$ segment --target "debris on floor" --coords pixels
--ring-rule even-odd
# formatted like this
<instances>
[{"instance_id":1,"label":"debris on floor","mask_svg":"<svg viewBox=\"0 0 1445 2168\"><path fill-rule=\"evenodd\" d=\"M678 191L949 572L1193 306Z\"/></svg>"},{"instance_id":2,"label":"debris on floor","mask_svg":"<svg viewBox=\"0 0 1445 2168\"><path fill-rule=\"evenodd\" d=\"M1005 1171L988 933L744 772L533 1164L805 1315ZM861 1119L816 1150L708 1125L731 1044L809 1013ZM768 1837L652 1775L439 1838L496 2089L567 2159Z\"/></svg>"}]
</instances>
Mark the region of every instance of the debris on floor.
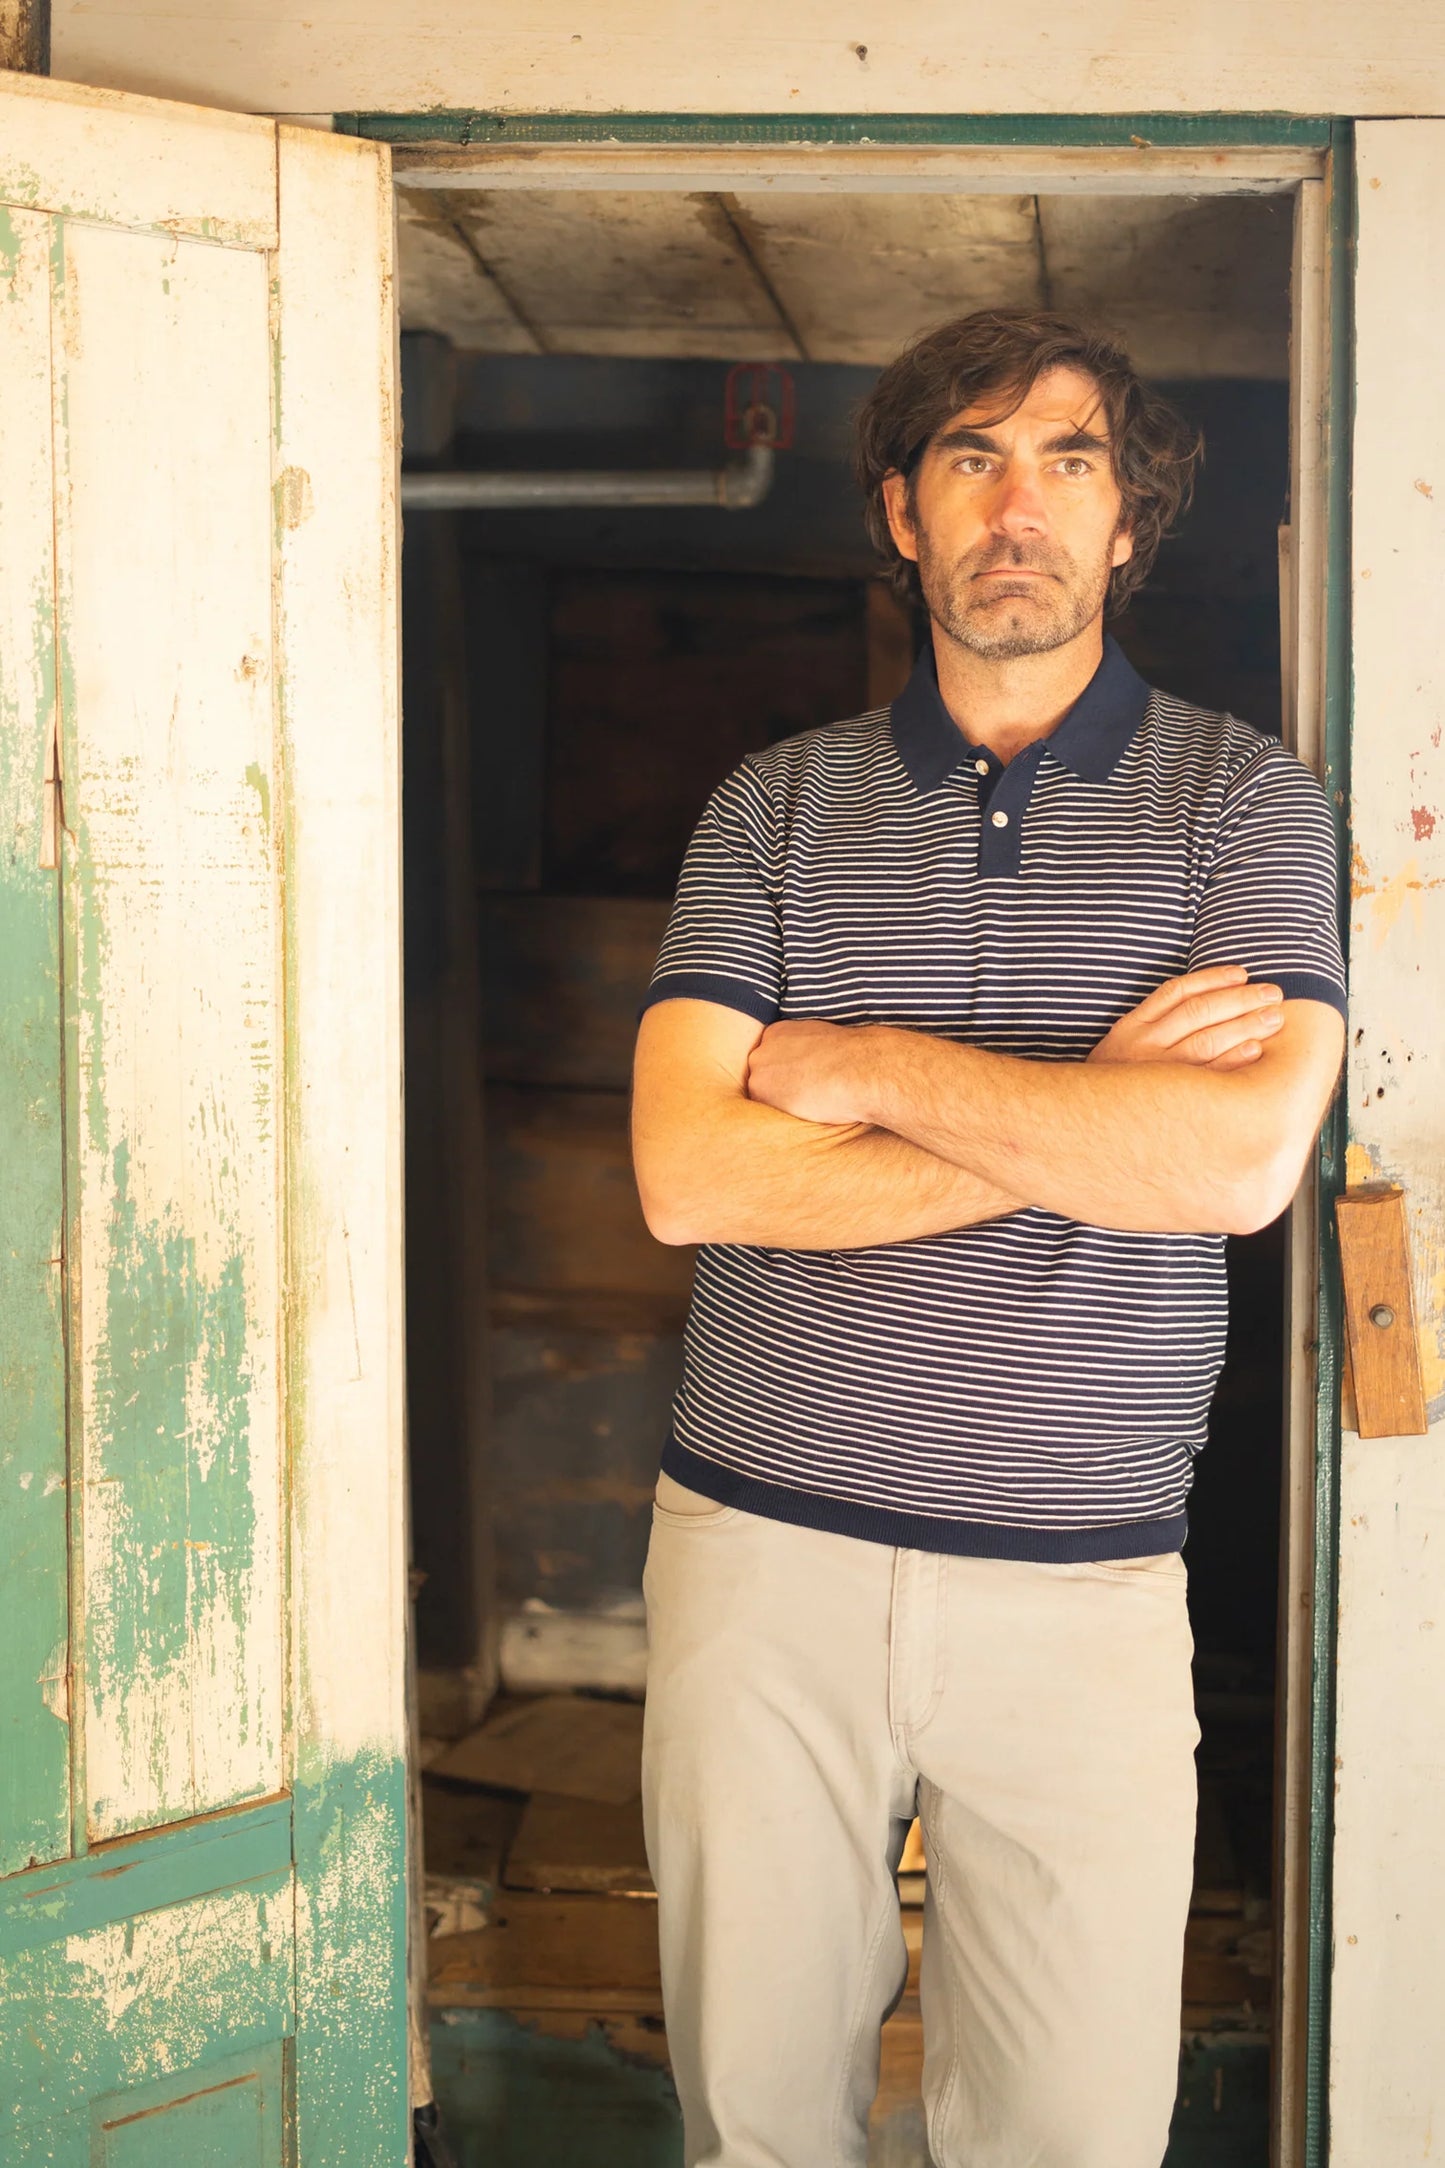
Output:
<instances>
[{"instance_id":1,"label":"debris on floor","mask_svg":"<svg viewBox=\"0 0 1445 2168\"><path fill-rule=\"evenodd\" d=\"M638 1702L558 1694L499 1703L483 1725L433 1761L427 1774L463 1779L470 1783L528 1793L545 1792L618 1805L639 1796L643 1708Z\"/></svg>"},{"instance_id":2,"label":"debris on floor","mask_svg":"<svg viewBox=\"0 0 1445 2168\"><path fill-rule=\"evenodd\" d=\"M536 1791L530 1799L508 1853L505 1880L510 1888L550 1891L650 1895L653 1889L645 1853L640 1799L614 1804Z\"/></svg>"}]
</instances>

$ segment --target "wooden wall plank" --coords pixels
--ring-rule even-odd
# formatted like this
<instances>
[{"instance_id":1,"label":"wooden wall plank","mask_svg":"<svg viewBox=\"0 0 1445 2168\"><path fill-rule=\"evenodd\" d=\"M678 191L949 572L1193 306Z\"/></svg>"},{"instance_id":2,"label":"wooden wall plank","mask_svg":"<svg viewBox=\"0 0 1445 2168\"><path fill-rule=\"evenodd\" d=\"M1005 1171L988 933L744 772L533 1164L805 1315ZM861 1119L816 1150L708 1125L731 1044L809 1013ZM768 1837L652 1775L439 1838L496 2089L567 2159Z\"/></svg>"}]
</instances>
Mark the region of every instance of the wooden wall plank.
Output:
<instances>
[{"instance_id":1,"label":"wooden wall plank","mask_svg":"<svg viewBox=\"0 0 1445 2168\"><path fill-rule=\"evenodd\" d=\"M0 211L0 628L0 1165L5 1171L4 1235L0 1239L0 1583L5 1591L6 1625L0 1637L0 1875L64 1856L70 1840L67 1479L62 1283L63 1170L58 883L44 776L56 716L50 388L50 221L39 214Z\"/></svg>"},{"instance_id":2,"label":"wooden wall plank","mask_svg":"<svg viewBox=\"0 0 1445 2168\"><path fill-rule=\"evenodd\" d=\"M693 1251L658 1243L644 1223L632 1173L626 1096L620 1093L536 1089L498 1085L488 1088L487 1138L489 1275L494 1286L548 1291L593 1289L684 1296L691 1285Z\"/></svg>"},{"instance_id":3,"label":"wooden wall plank","mask_svg":"<svg viewBox=\"0 0 1445 2168\"><path fill-rule=\"evenodd\" d=\"M498 1321L492 1335L499 1592L512 1608L536 1598L567 1611L606 1609L640 1592L657 1471L682 1368L682 1331L566 1329L552 1323L530 1327Z\"/></svg>"},{"instance_id":4,"label":"wooden wall plank","mask_svg":"<svg viewBox=\"0 0 1445 2168\"><path fill-rule=\"evenodd\" d=\"M1284 378L1288 373L1291 206L1290 198L1191 200L1176 198L1137 198L1130 201L1067 193L1039 197L1041 256L1053 307L1102 323L1124 339L1138 367L1153 378Z\"/></svg>"},{"instance_id":5,"label":"wooden wall plank","mask_svg":"<svg viewBox=\"0 0 1445 2168\"><path fill-rule=\"evenodd\" d=\"M810 197L744 192L735 199L744 229L813 361L883 364L916 332L946 317L982 306L1039 306L1043 294L1032 196L860 196Z\"/></svg>"},{"instance_id":6,"label":"wooden wall plank","mask_svg":"<svg viewBox=\"0 0 1445 2168\"><path fill-rule=\"evenodd\" d=\"M1408 120L1359 128L1352 537L1353 711L1351 818L1354 851L1348 1094L1350 1183L1400 1182L1408 1200L1415 1297L1431 1430L1428 1439L1344 1439L1341 1462L1330 2071L1330 2155L1335 2168L1367 2168L1382 2159L1425 2158L1445 2116L1445 2086L1436 2021L1439 1921L1445 1906L1445 1857L1439 1844L1440 1709L1445 1708L1445 1114L1445 979L1439 964L1445 949L1445 657L1436 628L1445 568L1445 419L1437 381L1445 330L1445 121Z\"/></svg>"},{"instance_id":7,"label":"wooden wall plank","mask_svg":"<svg viewBox=\"0 0 1445 2168\"><path fill-rule=\"evenodd\" d=\"M466 1670L482 1700L495 1688L493 1520L497 1495L489 1460L482 1075L476 884L473 870L467 700L456 519L439 513L409 529L403 561L403 692L408 1452L413 1563L425 1577L416 1604L417 1658L424 1669ZM412 341L413 388L428 372Z\"/></svg>"},{"instance_id":8,"label":"wooden wall plank","mask_svg":"<svg viewBox=\"0 0 1445 2168\"><path fill-rule=\"evenodd\" d=\"M487 1077L492 1081L621 1090L629 1086L639 1007L657 957L671 906L665 901L642 898L587 898L536 895L481 898L482 1037Z\"/></svg>"},{"instance_id":9,"label":"wooden wall plank","mask_svg":"<svg viewBox=\"0 0 1445 2168\"><path fill-rule=\"evenodd\" d=\"M277 1376L278 952L270 813L272 770L270 441L267 273L264 256L71 222L64 231L55 406L60 477L68 980L77 1059L75 1338L84 1483L80 1569L88 1833L98 1839L273 1791L282 1776L281 1447Z\"/></svg>"},{"instance_id":10,"label":"wooden wall plank","mask_svg":"<svg viewBox=\"0 0 1445 2168\"><path fill-rule=\"evenodd\" d=\"M113 91L8 73L0 75L0 201L128 227L158 228L247 249L272 248L276 239L275 139L273 125L261 118L133 97L118 98Z\"/></svg>"},{"instance_id":11,"label":"wooden wall plank","mask_svg":"<svg viewBox=\"0 0 1445 2168\"><path fill-rule=\"evenodd\" d=\"M471 713L472 822L477 882L485 890L536 890L542 878L548 660L548 578L542 566L499 558L464 557L462 567L465 650Z\"/></svg>"},{"instance_id":12,"label":"wooden wall plank","mask_svg":"<svg viewBox=\"0 0 1445 2168\"><path fill-rule=\"evenodd\" d=\"M388 155L373 145L305 130L281 128L278 298L281 758L287 910L287 1409L293 1483L292 1539L293 1773L296 1797L297 1937L296 2156L311 2168L393 2168L409 2156L406 2011L404 1422L397 514L398 425L393 202Z\"/></svg>"},{"instance_id":13,"label":"wooden wall plank","mask_svg":"<svg viewBox=\"0 0 1445 2168\"><path fill-rule=\"evenodd\" d=\"M862 712L866 698L867 668L864 595L861 581L777 577L746 572L558 571L553 573L545 878L547 887L575 894L673 895L686 846L710 792L745 755L785 736Z\"/></svg>"},{"instance_id":14,"label":"wooden wall plank","mask_svg":"<svg viewBox=\"0 0 1445 2168\"><path fill-rule=\"evenodd\" d=\"M497 0L428 0L412 19L399 18L387 0L312 0L303 14L288 0L184 0L162 14L147 0L91 0L55 11L53 66L67 76L272 112L472 110L483 114L582 113L904 114L1395 113L1445 109L1445 73L1435 0L1384 0L1371 12L1368 47L1362 55L1360 10L1345 0L1216 0L1206 17L1182 0L1120 0L1102 17L1096 0L1056 0L1044 38L1034 16L961 15L955 0L913 0L907 11L859 0L842 24L834 0L802 0L748 37L731 7L678 8L668 0L636 0L624 10L552 0L523 14Z\"/></svg>"},{"instance_id":15,"label":"wooden wall plank","mask_svg":"<svg viewBox=\"0 0 1445 2168\"><path fill-rule=\"evenodd\" d=\"M833 124L800 116L795 132L766 130L759 142L729 140L710 111L694 139L689 128L647 115L632 109L625 139L568 143L548 137L554 123L544 115L532 130L512 127L459 148L454 114L430 143L417 115L380 117L395 145L396 171L408 186L464 189L570 189L765 190L769 194L1038 195L1059 192L1118 197L1271 194L1323 174L1327 156L1316 119L1292 142L1247 141L1222 149L1208 120L1193 143L1187 118L1177 143L1119 141L1129 119L1080 116L1075 107L1061 126L1042 120L997 134L1023 140L990 143L976 108L960 129L952 116L932 124L911 117L903 123L903 140L872 139L863 128L841 141Z\"/></svg>"},{"instance_id":16,"label":"wooden wall plank","mask_svg":"<svg viewBox=\"0 0 1445 2168\"><path fill-rule=\"evenodd\" d=\"M537 337L512 306L454 216L448 196L442 191L398 190L400 294L401 320L406 327L443 332L460 347L495 352L537 353L543 350Z\"/></svg>"},{"instance_id":17,"label":"wooden wall plank","mask_svg":"<svg viewBox=\"0 0 1445 2168\"><path fill-rule=\"evenodd\" d=\"M715 198L693 193L602 192L586 198L540 190L458 195L453 204L460 230L545 352L675 357L798 358L798 348Z\"/></svg>"}]
</instances>

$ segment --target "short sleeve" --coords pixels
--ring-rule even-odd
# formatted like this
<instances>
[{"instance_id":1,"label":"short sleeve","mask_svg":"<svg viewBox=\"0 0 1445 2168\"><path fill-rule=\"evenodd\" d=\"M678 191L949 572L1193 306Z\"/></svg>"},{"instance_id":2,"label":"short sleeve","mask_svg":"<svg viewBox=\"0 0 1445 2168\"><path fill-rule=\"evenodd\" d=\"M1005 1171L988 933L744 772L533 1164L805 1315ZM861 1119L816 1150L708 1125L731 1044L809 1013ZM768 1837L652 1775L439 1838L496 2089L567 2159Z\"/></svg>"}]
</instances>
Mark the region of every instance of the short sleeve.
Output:
<instances>
[{"instance_id":1,"label":"short sleeve","mask_svg":"<svg viewBox=\"0 0 1445 2168\"><path fill-rule=\"evenodd\" d=\"M1338 926L1338 865L1333 826L1324 792L1312 773L1276 741L1269 740L1226 789L1216 845L1196 923L1188 967L1191 971L1222 964L1245 965L1252 979L1279 983L1285 999L1306 998L1324 1002L1347 1014L1345 978Z\"/></svg>"},{"instance_id":2,"label":"short sleeve","mask_svg":"<svg viewBox=\"0 0 1445 2168\"><path fill-rule=\"evenodd\" d=\"M669 998L686 997L710 1000L770 1024L779 1014L782 984L781 930L777 904L780 834L776 810L762 777L745 761L711 796L689 846L670 918L642 1009Z\"/></svg>"}]
</instances>

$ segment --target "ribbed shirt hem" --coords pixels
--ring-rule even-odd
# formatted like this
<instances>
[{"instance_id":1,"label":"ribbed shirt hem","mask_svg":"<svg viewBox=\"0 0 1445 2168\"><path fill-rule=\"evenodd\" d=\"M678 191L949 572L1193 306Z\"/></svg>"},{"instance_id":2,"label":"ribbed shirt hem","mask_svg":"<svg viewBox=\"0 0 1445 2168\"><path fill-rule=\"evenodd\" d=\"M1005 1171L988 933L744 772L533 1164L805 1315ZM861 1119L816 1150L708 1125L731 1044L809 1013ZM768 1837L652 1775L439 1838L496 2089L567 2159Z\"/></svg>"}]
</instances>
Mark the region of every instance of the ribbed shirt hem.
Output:
<instances>
[{"instance_id":1,"label":"ribbed shirt hem","mask_svg":"<svg viewBox=\"0 0 1445 2168\"><path fill-rule=\"evenodd\" d=\"M980 1523L901 1511L771 1484L694 1453L670 1435L662 1454L662 1467L673 1479L719 1503L767 1518L890 1546L947 1554L1043 1563L1087 1562L1150 1556L1180 1550L1188 1532L1187 1514L1087 1528L1032 1528Z\"/></svg>"}]
</instances>

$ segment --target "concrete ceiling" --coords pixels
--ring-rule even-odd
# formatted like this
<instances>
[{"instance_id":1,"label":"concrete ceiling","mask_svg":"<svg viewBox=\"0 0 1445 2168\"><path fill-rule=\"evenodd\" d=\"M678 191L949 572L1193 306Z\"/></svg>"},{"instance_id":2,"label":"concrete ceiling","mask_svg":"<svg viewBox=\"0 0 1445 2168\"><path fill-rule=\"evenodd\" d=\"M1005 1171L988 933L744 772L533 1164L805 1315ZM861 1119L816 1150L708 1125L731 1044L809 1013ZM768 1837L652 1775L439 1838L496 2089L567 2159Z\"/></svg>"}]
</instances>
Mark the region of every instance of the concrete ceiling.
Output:
<instances>
[{"instance_id":1,"label":"concrete ceiling","mask_svg":"<svg viewBox=\"0 0 1445 2168\"><path fill-rule=\"evenodd\" d=\"M447 334L458 347L480 352L843 362L881 366L920 328L982 305L1049 305L1103 324L1123 338L1143 373L1162 378L1286 376L1290 218L1284 199L900 194L779 195L511 189L491 191L400 190L402 323Z\"/></svg>"}]
</instances>

